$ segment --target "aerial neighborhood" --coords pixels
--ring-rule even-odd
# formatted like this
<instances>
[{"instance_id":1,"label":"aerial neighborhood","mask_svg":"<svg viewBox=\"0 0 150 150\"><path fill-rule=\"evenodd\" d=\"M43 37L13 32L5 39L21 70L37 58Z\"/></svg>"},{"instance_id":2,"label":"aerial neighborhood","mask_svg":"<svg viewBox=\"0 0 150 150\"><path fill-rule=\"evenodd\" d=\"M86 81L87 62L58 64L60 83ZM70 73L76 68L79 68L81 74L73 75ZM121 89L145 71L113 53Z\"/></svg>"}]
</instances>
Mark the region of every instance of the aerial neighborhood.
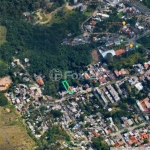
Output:
<instances>
[{"instance_id":1,"label":"aerial neighborhood","mask_svg":"<svg viewBox=\"0 0 150 150\"><path fill-rule=\"evenodd\" d=\"M136 3L122 0L99 0L95 1L87 0L72 0L67 3L67 7L73 11L79 11L81 15L89 15L80 26L80 30L77 35L73 29L69 34L66 30L60 45L61 51L63 51L63 45L69 52L69 48L77 47L76 52L80 45L82 50L79 53L83 56L82 49L85 44L87 49L91 43L93 49L91 52L93 62L84 67L80 67L84 62L79 61L78 66L75 66L73 57L75 53L68 57L63 60L59 58L59 64L64 63L67 59L71 58L71 62L66 65L76 67L81 78L73 78L73 76L67 77L61 76L62 78L58 80L53 79L43 73L32 72L29 67L32 67L33 61L30 57L31 53L27 58L25 53L23 59L17 59L16 55L11 62L10 67L13 72L12 76L13 80L5 95L8 99L15 107L28 127L31 135L38 141L45 143L49 143L45 140L52 140L56 145L58 144L60 150L109 150L110 147L121 148L129 148L134 147L145 148L150 147L150 59L150 47L146 45L150 35L150 14L147 7L140 1ZM47 25L50 18L44 11L48 6L53 4L53 1L44 1L47 5L42 8L31 12L24 12L22 20L34 26ZM73 94L69 94L62 84L63 80L68 81L71 89L73 90ZM54 15L54 25L58 16L52 11L50 15ZM47 57L45 51L41 49L41 57ZM51 42L57 45L55 40L61 41L58 36L56 40L52 38ZM45 49L47 49L49 39L45 39ZM55 63L55 60L50 62L45 62L50 66ZM38 64L42 66L42 58L39 63L37 60L34 64ZM16 53L22 53L20 46ZM55 59L57 59L63 52L60 52ZM54 133L57 134L54 138L50 139ZM56 126L59 126L58 134L57 133ZM54 76L61 75L57 72ZM49 34L45 32L45 37ZM51 96L47 91L51 91ZM60 131L63 135L58 135ZM65 138L62 140L58 136ZM62 70L63 73L68 70ZM53 56L53 52L49 57ZM28 53L28 48L25 49ZM53 49L54 52L58 50ZM50 80L48 84L47 80Z\"/></svg>"}]
</instances>

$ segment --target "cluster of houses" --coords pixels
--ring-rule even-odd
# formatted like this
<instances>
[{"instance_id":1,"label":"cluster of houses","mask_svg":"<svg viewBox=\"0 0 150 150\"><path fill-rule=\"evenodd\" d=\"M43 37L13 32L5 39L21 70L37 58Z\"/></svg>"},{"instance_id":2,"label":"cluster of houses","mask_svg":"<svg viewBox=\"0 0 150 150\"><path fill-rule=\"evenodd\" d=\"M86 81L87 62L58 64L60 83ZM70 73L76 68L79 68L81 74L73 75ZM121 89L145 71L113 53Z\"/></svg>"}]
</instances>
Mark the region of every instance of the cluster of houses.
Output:
<instances>
[{"instance_id":1,"label":"cluster of houses","mask_svg":"<svg viewBox=\"0 0 150 150\"><path fill-rule=\"evenodd\" d=\"M90 36L88 35L83 35L85 34L78 36L74 38L73 39L69 37L69 38L64 39L62 43L60 44L65 45L69 45L73 46L81 44L86 44L90 43Z\"/></svg>"},{"instance_id":2,"label":"cluster of houses","mask_svg":"<svg viewBox=\"0 0 150 150\"><path fill-rule=\"evenodd\" d=\"M149 132L150 130L148 126L144 126L144 127L137 129L135 129L129 132L123 133L122 136L123 136L126 143L130 146L134 146L138 147L138 146L142 148L149 147L150 145L149 141L148 143L150 135ZM145 141L148 140L147 142Z\"/></svg>"},{"instance_id":3,"label":"cluster of houses","mask_svg":"<svg viewBox=\"0 0 150 150\"><path fill-rule=\"evenodd\" d=\"M148 126L144 126L142 127L133 129L133 130L123 133L120 135L116 135L109 138L106 138L105 141L110 147L121 148L125 148L126 146L131 147L135 147L135 146L139 148L145 148L150 146L149 139L150 135L149 132L150 130Z\"/></svg>"},{"instance_id":4,"label":"cluster of houses","mask_svg":"<svg viewBox=\"0 0 150 150\"><path fill-rule=\"evenodd\" d=\"M27 111L27 109L29 106L31 102L33 103L36 102L37 100L37 103L41 103L38 100L38 98L42 96L41 90L35 86L27 86L24 84L19 84L15 87L13 88L15 88L14 93L12 92L8 93L7 95L11 100L12 103L15 104L16 107L19 112L23 112ZM35 101L33 102L31 100L31 99L35 99Z\"/></svg>"},{"instance_id":5,"label":"cluster of houses","mask_svg":"<svg viewBox=\"0 0 150 150\"><path fill-rule=\"evenodd\" d=\"M96 82L98 81L102 84L106 83L107 82L115 79L115 77L114 73L113 73L109 70L105 69L105 67L100 63L96 63L98 64L90 65L88 66L87 73L84 74L85 79L90 79L88 78L95 79L94 81Z\"/></svg>"},{"instance_id":6,"label":"cluster of houses","mask_svg":"<svg viewBox=\"0 0 150 150\"><path fill-rule=\"evenodd\" d=\"M139 109L143 112L150 112L150 93L147 95L149 96L139 101L137 100L136 102L139 107ZM146 116L146 119L149 120L149 116Z\"/></svg>"}]
</instances>

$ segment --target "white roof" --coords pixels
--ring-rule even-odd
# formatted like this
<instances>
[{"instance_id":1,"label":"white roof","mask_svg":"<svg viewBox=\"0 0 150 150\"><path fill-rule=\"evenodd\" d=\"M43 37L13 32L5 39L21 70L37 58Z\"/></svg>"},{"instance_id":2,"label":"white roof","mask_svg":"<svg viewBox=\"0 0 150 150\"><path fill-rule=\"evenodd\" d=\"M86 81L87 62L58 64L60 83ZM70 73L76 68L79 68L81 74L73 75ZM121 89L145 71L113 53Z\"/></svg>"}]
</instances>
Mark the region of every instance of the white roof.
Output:
<instances>
[{"instance_id":1,"label":"white roof","mask_svg":"<svg viewBox=\"0 0 150 150\"><path fill-rule=\"evenodd\" d=\"M142 83L138 82L139 83L135 84L135 86L139 91L143 89Z\"/></svg>"},{"instance_id":2,"label":"white roof","mask_svg":"<svg viewBox=\"0 0 150 150\"><path fill-rule=\"evenodd\" d=\"M144 29L144 27L142 26L138 26L139 29Z\"/></svg>"},{"instance_id":3,"label":"white roof","mask_svg":"<svg viewBox=\"0 0 150 150\"><path fill-rule=\"evenodd\" d=\"M109 15L101 13L98 13L96 14L104 17L109 17Z\"/></svg>"},{"instance_id":4,"label":"white roof","mask_svg":"<svg viewBox=\"0 0 150 150\"><path fill-rule=\"evenodd\" d=\"M108 110L109 112L112 111L112 108L109 108Z\"/></svg>"},{"instance_id":5,"label":"white roof","mask_svg":"<svg viewBox=\"0 0 150 150\"><path fill-rule=\"evenodd\" d=\"M114 56L116 55L115 51L113 50L109 50L102 53L103 58L104 56L105 58L107 54L110 53Z\"/></svg>"}]
</instances>

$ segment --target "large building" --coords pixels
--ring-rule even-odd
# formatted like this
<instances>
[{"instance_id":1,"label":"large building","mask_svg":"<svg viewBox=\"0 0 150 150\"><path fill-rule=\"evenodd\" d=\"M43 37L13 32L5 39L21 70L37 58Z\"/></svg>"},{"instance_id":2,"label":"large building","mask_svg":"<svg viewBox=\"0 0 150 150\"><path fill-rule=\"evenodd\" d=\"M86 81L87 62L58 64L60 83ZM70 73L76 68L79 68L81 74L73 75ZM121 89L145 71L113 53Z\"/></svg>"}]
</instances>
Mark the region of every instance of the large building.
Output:
<instances>
[{"instance_id":1,"label":"large building","mask_svg":"<svg viewBox=\"0 0 150 150\"><path fill-rule=\"evenodd\" d=\"M139 101L137 100L136 102L139 107L141 111L148 112L150 112L150 97L149 99L148 97L144 99Z\"/></svg>"}]
</instances>

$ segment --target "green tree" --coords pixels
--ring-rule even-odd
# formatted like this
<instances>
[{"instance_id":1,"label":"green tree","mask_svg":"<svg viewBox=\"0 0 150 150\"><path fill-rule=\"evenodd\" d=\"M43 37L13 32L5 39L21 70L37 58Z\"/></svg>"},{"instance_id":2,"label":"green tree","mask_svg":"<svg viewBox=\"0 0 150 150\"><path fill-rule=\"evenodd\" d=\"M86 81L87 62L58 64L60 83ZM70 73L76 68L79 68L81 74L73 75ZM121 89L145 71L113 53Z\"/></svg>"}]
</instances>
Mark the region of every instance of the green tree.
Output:
<instances>
[{"instance_id":1,"label":"green tree","mask_svg":"<svg viewBox=\"0 0 150 150\"><path fill-rule=\"evenodd\" d=\"M8 73L8 65L1 60L0 61L0 77L6 76Z\"/></svg>"},{"instance_id":2,"label":"green tree","mask_svg":"<svg viewBox=\"0 0 150 150\"><path fill-rule=\"evenodd\" d=\"M56 119L58 117L59 118L63 115L62 112L61 112L57 110L51 110L50 114L51 113Z\"/></svg>"},{"instance_id":3,"label":"green tree","mask_svg":"<svg viewBox=\"0 0 150 150\"><path fill-rule=\"evenodd\" d=\"M107 63L110 64L112 61L113 63L113 55L110 53L108 53L105 58Z\"/></svg>"},{"instance_id":4,"label":"green tree","mask_svg":"<svg viewBox=\"0 0 150 150\"><path fill-rule=\"evenodd\" d=\"M0 93L0 106L4 106L8 104L8 101L5 95L3 94L5 93Z\"/></svg>"}]
</instances>

